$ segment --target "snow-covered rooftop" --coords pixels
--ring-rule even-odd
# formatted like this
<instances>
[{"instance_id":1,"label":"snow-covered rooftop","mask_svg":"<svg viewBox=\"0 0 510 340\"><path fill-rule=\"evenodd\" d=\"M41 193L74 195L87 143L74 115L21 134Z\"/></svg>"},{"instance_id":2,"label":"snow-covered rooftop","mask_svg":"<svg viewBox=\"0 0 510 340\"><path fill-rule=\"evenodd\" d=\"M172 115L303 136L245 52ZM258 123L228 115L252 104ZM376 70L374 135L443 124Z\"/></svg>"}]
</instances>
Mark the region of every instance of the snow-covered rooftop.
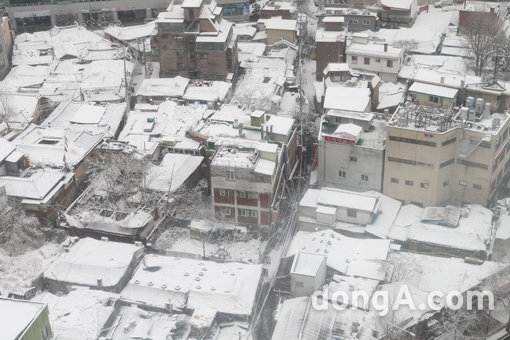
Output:
<instances>
[{"instance_id":1,"label":"snow-covered rooftop","mask_svg":"<svg viewBox=\"0 0 510 340\"><path fill-rule=\"evenodd\" d=\"M322 255L327 256L327 265L341 273L348 273L349 270L354 271L356 266L358 271L362 268L367 269L365 273L359 273L359 277L368 277L372 276L373 269L369 266L363 264L370 263L365 261L376 261L373 263L378 263L387 259L390 247L390 240L370 239L361 239L348 237L334 231L328 230L310 232L298 231L292 241L285 256L295 255L299 252ZM355 261L361 261L356 264Z\"/></svg>"},{"instance_id":2,"label":"snow-covered rooftop","mask_svg":"<svg viewBox=\"0 0 510 340\"><path fill-rule=\"evenodd\" d=\"M29 329L27 328L33 324L42 312L46 305L42 303L28 301L3 298L0 298L0 327L2 334L2 339L7 340L15 340L27 337L23 334ZM25 334L33 334L29 332Z\"/></svg>"},{"instance_id":3,"label":"snow-covered rooftop","mask_svg":"<svg viewBox=\"0 0 510 340\"><path fill-rule=\"evenodd\" d=\"M71 100L62 102L41 125L47 127L67 129L71 129L74 131L86 131L92 133L104 133L104 137L114 138L123 120L127 107L126 103L110 103L99 105L91 103L75 102Z\"/></svg>"},{"instance_id":4,"label":"snow-covered rooftop","mask_svg":"<svg viewBox=\"0 0 510 340\"><path fill-rule=\"evenodd\" d=\"M303 252L299 252L295 255L293 264L291 270L291 274L308 276L315 277L317 274L322 264L326 257L325 255L321 254L316 254Z\"/></svg>"},{"instance_id":5,"label":"snow-covered rooftop","mask_svg":"<svg viewBox=\"0 0 510 340\"><path fill-rule=\"evenodd\" d=\"M414 92L429 95L452 99L456 97L458 90L456 89L442 86L427 84L419 82L414 82L409 89L409 92Z\"/></svg>"},{"instance_id":6,"label":"snow-covered rooftop","mask_svg":"<svg viewBox=\"0 0 510 340\"><path fill-rule=\"evenodd\" d=\"M104 33L109 35L119 40L130 41L142 38L149 37L155 29L156 25L156 21L152 21L142 25L129 26L125 27L117 26L111 26L104 30Z\"/></svg>"},{"instance_id":7,"label":"snow-covered rooftop","mask_svg":"<svg viewBox=\"0 0 510 340\"><path fill-rule=\"evenodd\" d=\"M227 82L221 81L213 81L211 82L202 82L199 84L190 84L187 88L182 98L190 101L209 102L214 102L218 101L223 102L226 98L233 84Z\"/></svg>"},{"instance_id":8,"label":"snow-covered rooftop","mask_svg":"<svg viewBox=\"0 0 510 340\"><path fill-rule=\"evenodd\" d=\"M376 57L393 58L400 58L403 54L403 49L390 46L382 44L368 43L369 44L357 43L352 43L346 47L346 54L351 55L372 56Z\"/></svg>"},{"instance_id":9,"label":"snow-covered rooftop","mask_svg":"<svg viewBox=\"0 0 510 340\"><path fill-rule=\"evenodd\" d=\"M167 304L171 304L173 309L185 308L194 309L209 308L226 314L243 315L251 315L262 270L262 266L237 263L219 263L208 261L149 254L145 256L126 287L121 294L123 300L145 305L167 308Z\"/></svg>"},{"instance_id":10,"label":"snow-covered rooftop","mask_svg":"<svg viewBox=\"0 0 510 340\"><path fill-rule=\"evenodd\" d=\"M44 272L44 277L50 280L54 280L83 286L112 288L118 285L122 278L126 275L130 268L135 265L137 260L143 252L143 248L139 246L125 243L97 240L90 238L85 238L79 240Z\"/></svg>"},{"instance_id":11,"label":"snow-covered rooftop","mask_svg":"<svg viewBox=\"0 0 510 340\"><path fill-rule=\"evenodd\" d=\"M495 232L495 228L492 223L492 212L488 209L480 205L473 204L464 207L456 227L451 227L435 224L436 222L428 220L424 209L413 206L413 209L402 208L397 217L389 235L390 238L400 241L409 241L445 247L470 251L489 251Z\"/></svg>"},{"instance_id":12,"label":"snow-covered rooftop","mask_svg":"<svg viewBox=\"0 0 510 340\"><path fill-rule=\"evenodd\" d=\"M183 96L189 83L189 79L178 76L173 78L156 78L144 79L142 84L137 92L137 96L152 97L179 97L179 98Z\"/></svg>"},{"instance_id":13,"label":"snow-covered rooftop","mask_svg":"<svg viewBox=\"0 0 510 340\"><path fill-rule=\"evenodd\" d=\"M167 153L163 158L160 165L156 166L150 167L148 171L146 182L147 187L152 190L172 193L181 187L189 177L193 174L203 161L203 156L194 156L185 154Z\"/></svg>"},{"instance_id":14,"label":"snow-covered rooftop","mask_svg":"<svg viewBox=\"0 0 510 340\"><path fill-rule=\"evenodd\" d=\"M269 19L259 19L259 22L262 22L267 30L287 30L296 31L297 29L297 20L287 19L275 18L271 18Z\"/></svg>"},{"instance_id":15,"label":"snow-covered rooftop","mask_svg":"<svg viewBox=\"0 0 510 340\"><path fill-rule=\"evenodd\" d=\"M40 200L44 200L49 198L51 192L64 185L66 176L62 171L58 170L47 169L45 170L39 170L26 177L8 176L0 176L0 184L4 185L8 196L10 196L22 199Z\"/></svg>"},{"instance_id":16,"label":"snow-covered rooftop","mask_svg":"<svg viewBox=\"0 0 510 340\"><path fill-rule=\"evenodd\" d=\"M330 87L326 89L324 104L324 109L329 110L340 110L360 112L364 112L369 109L370 99L370 89L366 88L358 88L336 87Z\"/></svg>"},{"instance_id":17,"label":"snow-covered rooftop","mask_svg":"<svg viewBox=\"0 0 510 340\"><path fill-rule=\"evenodd\" d=\"M16 150L23 153L29 157L31 162L53 166L76 165L80 163L102 140L105 134L101 133L90 133L86 131L79 131L68 130L64 128L52 128L33 125L22 133L13 141L16 145Z\"/></svg>"},{"instance_id":18,"label":"snow-covered rooftop","mask_svg":"<svg viewBox=\"0 0 510 340\"><path fill-rule=\"evenodd\" d=\"M381 5L392 8L399 9L405 9L410 10L412 5L416 0L380 0Z\"/></svg>"},{"instance_id":19,"label":"snow-covered rooftop","mask_svg":"<svg viewBox=\"0 0 510 340\"><path fill-rule=\"evenodd\" d=\"M377 207L378 199L375 195L344 190L325 187L321 189L308 189L300 202L300 206L317 208L318 206L323 205L336 207L340 207L365 211L375 213Z\"/></svg>"},{"instance_id":20,"label":"snow-covered rooftop","mask_svg":"<svg viewBox=\"0 0 510 340\"><path fill-rule=\"evenodd\" d=\"M78 288L70 292L66 295L59 296L46 292L41 293L33 298L33 300L48 304L50 322L54 335L57 339L68 340L80 339L83 340L95 340L100 336L106 323L112 315L115 309L115 302L119 299L119 295L98 290L91 290L84 288Z\"/></svg>"}]
</instances>

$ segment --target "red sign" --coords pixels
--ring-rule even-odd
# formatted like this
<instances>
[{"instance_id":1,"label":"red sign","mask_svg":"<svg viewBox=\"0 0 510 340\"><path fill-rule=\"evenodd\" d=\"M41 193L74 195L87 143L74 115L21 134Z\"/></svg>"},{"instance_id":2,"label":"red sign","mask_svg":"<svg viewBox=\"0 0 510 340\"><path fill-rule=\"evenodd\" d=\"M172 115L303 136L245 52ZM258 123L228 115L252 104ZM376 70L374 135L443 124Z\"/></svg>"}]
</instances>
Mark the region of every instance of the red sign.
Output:
<instances>
[{"instance_id":1,"label":"red sign","mask_svg":"<svg viewBox=\"0 0 510 340\"><path fill-rule=\"evenodd\" d=\"M325 136L325 141L330 142L341 144L345 144L354 145L355 143L355 141L350 139L341 138L330 136Z\"/></svg>"}]
</instances>

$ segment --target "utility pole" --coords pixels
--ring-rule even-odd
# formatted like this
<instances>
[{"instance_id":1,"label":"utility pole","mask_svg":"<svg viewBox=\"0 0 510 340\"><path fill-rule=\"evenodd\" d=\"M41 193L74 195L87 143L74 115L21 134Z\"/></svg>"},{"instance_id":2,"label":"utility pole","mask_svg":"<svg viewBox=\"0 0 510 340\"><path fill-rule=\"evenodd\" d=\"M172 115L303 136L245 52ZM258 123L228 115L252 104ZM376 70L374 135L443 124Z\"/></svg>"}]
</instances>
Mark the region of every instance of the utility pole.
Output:
<instances>
[{"instance_id":1,"label":"utility pole","mask_svg":"<svg viewBox=\"0 0 510 340\"><path fill-rule=\"evenodd\" d=\"M125 94L125 102L127 103L128 107L128 109L130 109L129 96L129 85L127 81L127 70L126 63L127 53L127 49L124 45L123 61L124 75Z\"/></svg>"}]
</instances>

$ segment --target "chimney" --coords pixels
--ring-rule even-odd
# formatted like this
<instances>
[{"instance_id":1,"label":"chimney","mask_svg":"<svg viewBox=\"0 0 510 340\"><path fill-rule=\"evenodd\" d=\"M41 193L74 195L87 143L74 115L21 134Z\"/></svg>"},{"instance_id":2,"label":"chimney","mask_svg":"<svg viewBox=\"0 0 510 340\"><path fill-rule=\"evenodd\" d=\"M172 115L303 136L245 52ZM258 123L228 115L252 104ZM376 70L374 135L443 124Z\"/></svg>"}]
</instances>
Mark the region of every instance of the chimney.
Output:
<instances>
[{"instance_id":1,"label":"chimney","mask_svg":"<svg viewBox=\"0 0 510 340\"><path fill-rule=\"evenodd\" d=\"M440 83L443 84L444 84L445 78L446 77L442 76L440 78Z\"/></svg>"},{"instance_id":2,"label":"chimney","mask_svg":"<svg viewBox=\"0 0 510 340\"><path fill-rule=\"evenodd\" d=\"M388 48L388 44L386 43L384 43L384 52L387 52Z\"/></svg>"},{"instance_id":3,"label":"chimney","mask_svg":"<svg viewBox=\"0 0 510 340\"><path fill-rule=\"evenodd\" d=\"M460 84L461 88L464 88L465 84L465 81L463 80L462 79Z\"/></svg>"},{"instance_id":4,"label":"chimney","mask_svg":"<svg viewBox=\"0 0 510 340\"><path fill-rule=\"evenodd\" d=\"M490 13L493 14L495 13L495 8L493 7L490 8Z\"/></svg>"},{"instance_id":5,"label":"chimney","mask_svg":"<svg viewBox=\"0 0 510 340\"><path fill-rule=\"evenodd\" d=\"M97 278L97 287L101 287L103 286L103 282L102 278Z\"/></svg>"}]
</instances>

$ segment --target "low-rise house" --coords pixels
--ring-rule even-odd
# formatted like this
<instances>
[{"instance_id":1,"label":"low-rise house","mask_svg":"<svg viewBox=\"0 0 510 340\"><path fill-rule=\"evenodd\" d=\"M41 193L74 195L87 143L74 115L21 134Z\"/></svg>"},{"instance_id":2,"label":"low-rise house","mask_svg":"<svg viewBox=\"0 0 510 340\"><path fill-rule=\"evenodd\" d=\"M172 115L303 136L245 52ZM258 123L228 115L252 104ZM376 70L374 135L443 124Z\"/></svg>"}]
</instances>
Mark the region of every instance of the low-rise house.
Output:
<instances>
[{"instance_id":1,"label":"low-rise house","mask_svg":"<svg viewBox=\"0 0 510 340\"><path fill-rule=\"evenodd\" d=\"M4 185L7 196L20 201L24 209L29 213L33 214L41 220L47 222L53 220L60 208L68 206L74 198L77 192L77 185L75 181L74 173L55 169L26 169L22 175L12 176L0 176L0 185Z\"/></svg>"},{"instance_id":2,"label":"low-rise house","mask_svg":"<svg viewBox=\"0 0 510 340\"><path fill-rule=\"evenodd\" d=\"M324 89L331 87L365 88L370 88L371 97L370 95L372 108L378 107L379 99L379 89L382 83L380 78L376 74L368 72L352 71L347 63L330 63L323 72L324 76L323 84L322 85ZM319 89L319 84L316 84L316 93Z\"/></svg>"},{"instance_id":3,"label":"low-rise house","mask_svg":"<svg viewBox=\"0 0 510 340\"><path fill-rule=\"evenodd\" d=\"M175 312L190 311L194 313L209 312L206 314L219 315L241 319L250 320L255 307L257 293L259 289L262 271L262 265L234 263L220 263L209 261L150 254L145 256L126 287L121 293L121 299L129 303L158 310L163 310Z\"/></svg>"},{"instance_id":4,"label":"low-rise house","mask_svg":"<svg viewBox=\"0 0 510 340\"><path fill-rule=\"evenodd\" d=\"M183 98L187 104L196 104L207 105L208 108L216 108L229 99L231 95L232 83L221 81L201 81L197 83L191 83L187 88L183 96Z\"/></svg>"},{"instance_id":5,"label":"low-rise house","mask_svg":"<svg viewBox=\"0 0 510 340\"><path fill-rule=\"evenodd\" d=\"M395 28L398 27L411 27L418 13L417 0L380 0L381 7L380 12L380 17L381 25L385 27Z\"/></svg>"},{"instance_id":6,"label":"low-rise house","mask_svg":"<svg viewBox=\"0 0 510 340\"><path fill-rule=\"evenodd\" d=\"M326 88L323 106L324 111L327 115L336 113L334 112L345 111L352 112L357 114L362 113L371 113L371 90L368 88L357 88L334 86ZM343 121L337 120L337 124Z\"/></svg>"},{"instance_id":7,"label":"low-rise house","mask_svg":"<svg viewBox=\"0 0 510 340\"><path fill-rule=\"evenodd\" d=\"M265 31L267 35L267 44L271 45L281 40L285 40L293 44L297 44L298 32L299 32L298 27L297 21L292 19L271 18L269 19L259 19L259 24L261 24L265 27Z\"/></svg>"},{"instance_id":8,"label":"low-rise house","mask_svg":"<svg viewBox=\"0 0 510 340\"><path fill-rule=\"evenodd\" d=\"M70 100L61 102L55 109L40 125L47 128L69 129L75 132L81 131L93 134L103 134L104 138L117 138L125 122L127 110L127 103L111 103L99 104L83 102L77 102Z\"/></svg>"},{"instance_id":9,"label":"low-rise house","mask_svg":"<svg viewBox=\"0 0 510 340\"><path fill-rule=\"evenodd\" d=\"M142 25L129 26L125 27L113 25L104 30L104 37L109 40L124 45L131 50L140 61L143 55L150 55L151 51L151 44L150 39L156 27L155 21L151 21Z\"/></svg>"},{"instance_id":10,"label":"low-rise house","mask_svg":"<svg viewBox=\"0 0 510 340\"><path fill-rule=\"evenodd\" d=\"M0 297L0 328L2 331L2 339L8 340L51 339L53 336L52 328L49 321L49 317L48 306L43 303L33 302L24 300L10 299Z\"/></svg>"},{"instance_id":11,"label":"low-rise house","mask_svg":"<svg viewBox=\"0 0 510 340\"><path fill-rule=\"evenodd\" d=\"M72 286L77 286L90 287L96 289L114 292L118 292L123 289L131 274L141 258L144 250L141 244L137 245L115 242L111 242L106 239L98 240L90 238L85 238L78 240L67 248L65 253L50 266L46 270L43 275L46 288L51 292L66 292L70 291Z\"/></svg>"},{"instance_id":12,"label":"low-rise house","mask_svg":"<svg viewBox=\"0 0 510 340\"><path fill-rule=\"evenodd\" d=\"M47 304L49 311L49 317L53 332L54 338L61 339L75 339L92 340L96 339L112 328L115 328L115 311L118 307L119 294L98 290L80 287L76 287L66 295L60 293L55 295L49 292L43 292L34 297L32 300Z\"/></svg>"},{"instance_id":13,"label":"low-rise house","mask_svg":"<svg viewBox=\"0 0 510 340\"><path fill-rule=\"evenodd\" d=\"M403 60L403 49L390 46L387 44L378 44L370 43L367 35L366 37L355 38L351 44L347 46L345 53L348 65L353 69L358 69L375 73L385 81L395 82Z\"/></svg>"},{"instance_id":14,"label":"low-rise house","mask_svg":"<svg viewBox=\"0 0 510 340\"><path fill-rule=\"evenodd\" d=\"M263 226L267 228L273 225L276 221L279 209L280 194L283 186L283 176L282 151L276 144L238 139L233 139L215 142L216 150L210 162L210 184L212 195L212 207L214 214L220 218L240 224L254 227Z\"/></svg>"},{"instance_id":15,"label":"low-rise house","mask_svg":"<svg viewBox=\"0 0 510 340\"><path fill-rule=\"evenodd\" d=\"M496 225L492 221L493 213L488 209L476 204L471 204L461 208L453 206L420 208L416 206L402 206L387 237L402 245L402 248L415 252L445 254L462 258L471 257L486 260L491 256L495 238Z\"/></svg>"},{"instance_id":16,"label":"low-rise house","mask_svg":"<svg viewBox=\"0 0 510 340\"><path fill-rule=\"evenodd\" d=\"M10 175L15 176L19 174L22 170L26 168L26 164L24 154L16 150L16 145L1 138L0 139L0 176Z\"/></svg>"},{"instance_id":17,"label":"low-rise house","mask_svg":"<svg viewBox=\"0 0 510 340\"><path fill-rule=\"evenodd\" d=\"M413 101L420 105L425 105L435 107L451 108L457 105L458 90L446 87L434 85L427 84L418 82L414 82L408 89L408 93Z\"/></svg>"},{"instance_id":18,"label":"low-rise house","mask_svg":"<svg viewBox=\"0 0 510 340\"><path fill-rule=\"evenodd\" d=\"M461 32L470 32L478 30L484 32L496 34L505 19L506 13L506 7L497 2L473 1L465 1L459 12L459 27Z\"/></svg>"},{"instance_id":19,"label":"low-rise house","mask_svg":"<svg viewBox=\"0 0 510 340\"><path fill-rule=\"evenodd\" d=\"M189 79L178 76L171 78L156 78L144 79L136 94L138 103L144 103L159 104L170 99L181 99L183 96L189 83Z\"/></svg>"},{"instance_id":20,"label":"low-rise house","mask_svg":"<svg viewBox=\"0 0 510 340\"><path fill-rule=\"evenodd\" d=\"M118 138L119 141L125 142L137 148L142 154L147 155L156 160L160 159L160 155L167 152L180 153L194 155L202 155L204 152L204 147L199 140L187 132L196 128L201 122L209 117L214 112L200 106L187 106L179 105L172 101L166 101L158 105L140 104L135 105L135 110L130 112L125 125Z\"/></svg>"},{"instance_id":21,"label":"low-rise house","mask_svg":"<svg viewBox=\"0 0 510 340\"><path fill-rule=\"evenodd\" d=\"M351 190L371 190L382 191L385 143L386 133L386 122L381 120L374 120L367 129L352 123L337 124L333 123L327 123L323 117L318 139L318 184L321 186L336 187Z\"/></svg>"},{"instance_id":22,"label":"low-rise house","mask_svg":"<svg viewBox=\"0 0 510 340\"><path fill-rule=\"evenodd\" d=\"M44 167L61 168L72 170L77 185L80 186L88 179L88 171L93 152L98 145L103 141L104 133L90 133L86 131L80 131L68 130L64 128L54 128L32 125L16 138L13 142L16 146L16 150L26 156L29 163L34 167Z\"/></svg>"},{"instance_id":23,"label":"low-rise house","mask_svg":"<svg viewBox=\"0 0 510 340\"><path fill-rule=\"evenodd\" d=\"M296 5L291 2L273 1L269 1L264 4L260 10L260 19L268 19L272 17L280 17L287 20L289 19L293 19L295 15L296 11Z\"/></svg>"},{"instance_id":24,"label":"low-rise house","mask_svg":"<svg viewBox=\"0 0 510 340\"><path fill-rule=\"evenodd\" d=\"M317 15L319 22L327 23L327 22L333 20L329 18L342 18L343 27L350 32L356 32L369 30L374 31L377 29L379 19L376 12L369 9L361 8L363 9L355 8L331 7L327 5L319 8Z\"/></svg>"},{"instance_id":25,"label":"low-rise house","mask_svg":"<svg viewBox=\"0 0 510 340\"><path fill-rule=\"evenodd\" d=\"M225 17L232 21L236 22L240 22L247 21L249 17L250 13L250 2L246 0L219 0L215 3L222 9L221 14Z\"/></svg>"},{"instance_id":26,"label":"low-rise house","mask_svg":"<svg viewBox=\"0 0 510 340\"><path fill-rule=\"evenodd\" d=\"M326 278L327 260L326 256L321 254L314 254L303 252L299 252L294 256L294 260L290 271L291 285L291 289L292 295L297 297L302 296L308 296L317 290L319 290L325 282Z\"/></svg>"}]
</instances>

